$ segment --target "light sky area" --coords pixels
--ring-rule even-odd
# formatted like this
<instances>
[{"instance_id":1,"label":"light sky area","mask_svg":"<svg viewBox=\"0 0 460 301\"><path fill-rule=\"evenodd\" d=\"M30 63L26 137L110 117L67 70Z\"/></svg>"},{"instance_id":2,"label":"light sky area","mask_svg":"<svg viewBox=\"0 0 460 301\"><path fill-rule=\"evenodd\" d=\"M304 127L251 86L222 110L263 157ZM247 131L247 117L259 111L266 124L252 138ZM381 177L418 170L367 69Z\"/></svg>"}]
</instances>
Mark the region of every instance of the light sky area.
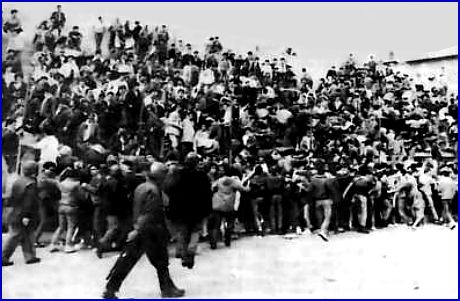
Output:
<instances>
[{"instance_id":1,"label":"light sky area","mask_svg":"<svg viewBox=\"0 0 460 301\"><path fill-rule=\"evenodd\" d=\"M297 53L300 61L309 68L315 69L342 62L351 51L360 60L365 60L371 52L379 59L387 60L390 50L394 51L396 59L404 60L422 56L426 53L458 45L458 3L118 3L74 3L63 2L63 10L68 18L68 25L87 25L93 23L99 15L103 16L108 24L117 16L123 19L138 20L143 23L156 25L167 24L173 33L199 50L203 49L205 41L211 36L219 36L225 47L237 51L253 50L257 44L262 50L278 51L291 46ZM26 32L31 32L40 21L49 17L57 3L2 3L2 10L7 14L11 8L18 8Z\"/></svg>"}]
</instances>

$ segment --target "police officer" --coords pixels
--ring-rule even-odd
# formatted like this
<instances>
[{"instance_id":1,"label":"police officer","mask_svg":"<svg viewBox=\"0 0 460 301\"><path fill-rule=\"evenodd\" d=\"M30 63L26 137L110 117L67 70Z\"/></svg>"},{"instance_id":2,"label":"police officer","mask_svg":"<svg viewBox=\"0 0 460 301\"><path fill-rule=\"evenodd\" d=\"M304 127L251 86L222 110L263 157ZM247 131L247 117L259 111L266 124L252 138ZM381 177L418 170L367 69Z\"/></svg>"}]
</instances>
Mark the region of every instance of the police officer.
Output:
<instances>
[{"instance_id":1,"label":"police officer","mask_svg":"<svg viewBox=\"0 0 460 301\"><path fill-rule=\"evenodd\" d=\"M22 174L13 184L11 197L6 205L7 209L6 217L8 228L8 234L3 245L2 254L2 266L8 266L13 265L13 262L9 261L17 246L21 244L26 264L32 264L40 262L40 259L36 257L36 250L34 244L34 235L39 219L39 204L36 178L38 174L38 165L32 161L28 161L23 163Z\"/></svg>"},{"instance_id":2,"label":"police officer","mask_svg":"<svg viewBox=\"0 0 460 301\"><path fill-rule=\"evenodd\" d=\"M147 181L136 188L134 195L133 215L134 219L134 230L129 233L126 247L115 264L107 278L108 281L102 297L106 299L116 299L116 293L119 289L123 281L140 258L145 252L152 265L156 268L161 291L162 298L173 298L182 297L186 291L177 288L170 277L168 266L169 265L167 248L168 236L165 220L164 209L161 188L168 169L161 163L156 162L151 165L150 171L147 175Z\"/></svg>"}]
</instances>

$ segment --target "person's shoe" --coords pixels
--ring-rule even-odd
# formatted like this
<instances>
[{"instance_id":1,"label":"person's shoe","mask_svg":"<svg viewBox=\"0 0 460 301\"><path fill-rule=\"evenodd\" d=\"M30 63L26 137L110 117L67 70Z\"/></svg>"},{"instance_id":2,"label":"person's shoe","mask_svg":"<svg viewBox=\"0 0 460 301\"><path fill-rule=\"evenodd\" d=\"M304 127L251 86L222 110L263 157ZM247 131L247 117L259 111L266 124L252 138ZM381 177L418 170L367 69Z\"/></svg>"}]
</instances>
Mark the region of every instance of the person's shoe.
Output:
<instances>
[{"instance_id":1,"label":"person's shoe","mask_svg":"<svg viewBox=\"0 0 460 301\"><path fill-rule=\"evenodd\" d=\"M302 229L301 228L297 226L296 229L296 234L298 235L302 235Z\"/></svg>"},{"instance_id":2,"label":"person's shoe","mask_svg":"<svg viewBox=\"0 0 460 301\"><path fill-rule=\"evenodd\" d=\"M342 233L346 232L345 228L342 227L338 227L336 231L336 233Z\"/></svg>"},{"instance_id":3,"label":"person's shoe","mask_svg":"<svg viewBox=\"0 0 460 301\"><path fill-rule=\"evenodd\" d=\"M175 286L161 291L161 297L164 298L179 298L184 296L185 294L185 290L176 288Z\"/></svg>"},{"instance_id":4,"label":"person's shoe","mask_svg":"<svg viewBox=\"0 0 460 301\"><path fill-rule=\"evenodd\" d=\"M11 266L15 264L11 261L6 260L2 260L2 267Z\"/></svg>"},{"instance_id":5,"label":"person's shoe","mask_svg":"<svg viewBox=\"0 0 460 301\"><path fill-rule=\"evenodd\" d=\"M205 242L209 240L209 236L207 235L201 235L199 238L199 242Z\"/></svg>"},{"instance_id":6,"label":"person's shoe","mask_svg":"<svg viewBox=\"0 0 460 301\"><path fill-rule=\"evenodd\" d=\"M50 250L48 251L51 253L55 253L60 251L60 250L59 246L52 246Z\"/></svg>"},{"instance_id":7,"label":"person's shoe","mask_svg":"<svg viewBox=\"0 0 460 301\"><path fill-rule=\"evenodd\" d=\"M210 243L210 248L213 250L217 249L217 243Z\"/></svg>"},{"instance_id":8,"label":"person's shoe","mask_svg":"<svg viewBox=\"0 0 460 301\"><path fill-rule=\"evenodd\" d=\"M33 258L29 260L26 261L26 264L33 264L41 262L41 259L36 257L34 258Z\"/></svg>"},{"instance_id":9,"label":"person's shoe","mask_svg":"<svg viewBox=\"0 0 460 301\"><path fill-rule=\"evenodd\" d=\"M157 270L161 293L161 297L164 298L176 298L183 297L185 294L185 290L179 289L176 287L170 276L168 268L163 270Z\"/></svg>"},{"instance_id":10,"label":"person's shoe","mask_svg":"<svg viewBox=\"0 0 460 301\"><path fill-rule=\"evenodd\" d=\"M77 251L74 247L66 246L64 250L64 252L68 254L73 253L75 253Z\"/></svg>"},{"instance_id":11,"label":"person's shoe","mask_svg":"<svg viewBox=\"0 0 460 301\"><path fill-rule=\"evenodd\" d=\"M449 226L450 231L451 230L454 230L455 229L457 225L455 224L453 224Z\"/></svg>"},{"instance_id":12,"label":"person's shoe","mask_svg":"<svg viewBox=\"0 0 460 301\"><path fill-rule=\"evenodd\" d=\"M363 227L359 227L357 230L358 233L369 234L370 232L369 230Z\"/></svg>"},{"instance_id":13,"label":"person's shoe","mask_svg":"<svg viewBox=\"0 0 460 301\"><path fill-rule=\"evenodd\" d=\"M309 228L305 228L302 232L301 234L304 235L311 235L312 233L310 229Z\"/></svg>"},{"instance_id":14,"label":"person's shoe","mask_svg":"<svg viewBox=\"0 0 460 301\"><path fill-rule=\"evenodd\" d=\"M322 238L325 242L328 242L329 241L328 236L327 234L321 231L318 233L318 236Z\"/></svg>"},{"instance_id":15,"label":"person's shoe","mask_svg":"<svg viewBox=\"0 0 460 301\"><path fill-rule=\"evenodd\" d=\"M44 248L47 246L45 244L40 242L36 242L35 244L35 248Z\"/></svg>"},{"instance_id":16,"label":"person's shoe","mask_svg":"<svg viewBox=\"0 0 460 301\"><path fill-rule=\"evenodd\" d=\"M230 247L231 245L231 236L229 235L227 236L226 236L224 240L225 246Z\"/></svg>"},{"instance_id":17,"label":"person's shoe","mask_svg":"<svg viewBox=\"0 0 460 301\"><path fill-rule=\"evenodd\" d=\"M187 253L182 259L182 266L187 268L189 269L193 269L194 265L194 259L195 255L192 253Z\"/></svg>"},{"instance_id":18,"label":"person's shoe","mask_svg":"<svg viewBox=\"0 0 460 301\"><path fill-rule=\"evenodd\" d=\"M116 297L116 292L111 290L106 289L103 293L102 296L103 299L118 299L117 295Z\"/></svg>"}]
</instances>

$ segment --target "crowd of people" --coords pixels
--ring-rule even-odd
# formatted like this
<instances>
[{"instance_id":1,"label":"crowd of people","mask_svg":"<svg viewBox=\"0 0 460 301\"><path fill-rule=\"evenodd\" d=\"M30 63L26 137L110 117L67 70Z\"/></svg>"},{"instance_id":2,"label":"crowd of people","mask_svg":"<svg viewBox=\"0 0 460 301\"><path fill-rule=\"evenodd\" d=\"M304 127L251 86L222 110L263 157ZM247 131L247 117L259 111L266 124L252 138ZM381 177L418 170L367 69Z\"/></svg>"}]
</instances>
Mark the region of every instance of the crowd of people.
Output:
<instances>
[{"instance_id":1,"label":"crowd of people","mask_svg":"<svg viewBox=\"0 0 460 301\"><path fill-rule=\"evenodd\" d=\"M35 263L34 245L43 248L42 233L50 219L58 218L58 226L51 240L50 251L71 253L85 247L94 247L99 258L107 251L122 248L138 215L136 188L145 181L145 174L155 162L163 162L170 168L162 187L165 210L171 240L178 242L177 256L185 267L193 268L197 245L200 240L208 241L212 250L222 240L227 247L237 235L304 235L315 232L323 241L329 241L331 230L337 233L354 230L363 233L396 224L407 224L415 229L427 222L445 225L452 229L456 226L458 169L457 165L458 96L436 77L428 79L431 85L421 85L409 76L371 58L361 65L352 54L342 66L333 66L316 82L304 67L298 75L290 64L289 53L267 59L252 51L242 54L227 50L217 36L210 38L203 52L196 50L189 44L170 36L167 25L151 28L136 21L116 22L108 27L100 16L93 36L82 36L78 26L69 27L60 6L51 17L39 25L33 42L32 73L24 75L20 49L10 49L3 61L2 117L3 159L11 174L21 165L24 178L3 194L4 206L12 208L28 203L26 211L14 210L12 216L20 225L9 229L13 239L3 247L2 264L7 265L24 227L35 226L26 233L33 242L24 248L28 262ZM4 33L13 38L22 31L16 10L3 26ZM96 47L92 53L81 52L82 39L94 39ZM26 134L37 141L33 148L20 144ZM31 153L36 162L19 163L24 153ZM108 56L102 55L101 47L109 48ZM27 201L18 201L18 194ZM109 45L102 45L105 37ZM21 184L25 189L15 190Z\"/></svg>"}]
</instances>

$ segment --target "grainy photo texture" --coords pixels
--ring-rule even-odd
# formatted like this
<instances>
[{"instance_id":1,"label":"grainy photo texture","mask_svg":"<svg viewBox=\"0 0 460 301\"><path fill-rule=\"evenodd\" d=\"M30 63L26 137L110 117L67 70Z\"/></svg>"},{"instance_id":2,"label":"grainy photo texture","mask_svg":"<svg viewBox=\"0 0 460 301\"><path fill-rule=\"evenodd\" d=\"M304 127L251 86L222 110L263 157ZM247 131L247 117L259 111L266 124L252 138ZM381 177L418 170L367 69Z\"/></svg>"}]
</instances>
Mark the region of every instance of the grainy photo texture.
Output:
<instances>
[{"instance_id":1,"label":"grainy photo texture","mask_svg":"<svg viewBox=\"0 0 460 301\"><path fill-rule=\"evenodd\" d=\"M448 3L52 3L2 2L2 298L18 299L207 298L458 298L458 3Z\"/></svg>"}]
</instances>

